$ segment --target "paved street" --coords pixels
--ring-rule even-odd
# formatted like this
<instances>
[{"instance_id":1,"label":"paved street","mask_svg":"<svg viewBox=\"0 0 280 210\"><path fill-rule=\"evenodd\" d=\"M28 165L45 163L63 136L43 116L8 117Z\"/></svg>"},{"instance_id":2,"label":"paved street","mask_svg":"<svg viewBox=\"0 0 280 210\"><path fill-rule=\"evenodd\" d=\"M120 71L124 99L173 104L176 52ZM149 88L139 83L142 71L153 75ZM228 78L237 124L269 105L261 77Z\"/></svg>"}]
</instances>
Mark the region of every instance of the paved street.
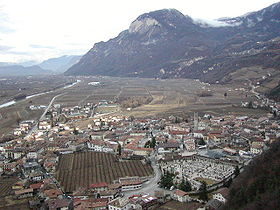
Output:
<instances>
[{"instance_id":1,"label":"paved street","mask_svg":"<svg viewBox=\"0 0 280 210\"><path fill-rule=\"evenodd\" d=\"M141 189L133 191L130 191L124 192L124 196L127 197L129 197L135 194L146 194L153 195L155 190L161 190L163 189L159 188L157 183L159 182L161 177L161 173L156 163L154 155L152 155L151 160L151 166L152 166L154 170L155 176L148 181L144 183L143 184Z\"/></svg>"}]
</instances>

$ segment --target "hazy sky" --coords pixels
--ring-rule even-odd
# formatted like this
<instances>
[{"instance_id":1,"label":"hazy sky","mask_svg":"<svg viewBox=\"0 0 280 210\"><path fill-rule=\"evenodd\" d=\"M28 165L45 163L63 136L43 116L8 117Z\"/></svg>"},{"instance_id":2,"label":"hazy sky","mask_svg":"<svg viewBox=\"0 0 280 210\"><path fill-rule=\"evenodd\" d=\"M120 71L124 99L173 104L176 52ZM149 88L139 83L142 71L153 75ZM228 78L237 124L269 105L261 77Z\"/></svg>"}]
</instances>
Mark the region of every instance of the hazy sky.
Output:
<instances>
[{"instance_id":1,"label":"hazy sky","mask_svg":"<svg viewBox=\"0 0 280 210\"><path fill-rule=\"evenodd\" d=\"M0 0L0 62L18 62L30 60L36 60L38 61L67 54L84 54L92 47L94 43L101 41L105 41L118 35L118 33L128 28L131 22L143 13L155 10L167 8L174 8L191 17L210 20L222 17L233 17L242 15L246 13L259 10L279 1L275 0L143 0L139 1L127 0Z\"/></svg>"}]
</instances>

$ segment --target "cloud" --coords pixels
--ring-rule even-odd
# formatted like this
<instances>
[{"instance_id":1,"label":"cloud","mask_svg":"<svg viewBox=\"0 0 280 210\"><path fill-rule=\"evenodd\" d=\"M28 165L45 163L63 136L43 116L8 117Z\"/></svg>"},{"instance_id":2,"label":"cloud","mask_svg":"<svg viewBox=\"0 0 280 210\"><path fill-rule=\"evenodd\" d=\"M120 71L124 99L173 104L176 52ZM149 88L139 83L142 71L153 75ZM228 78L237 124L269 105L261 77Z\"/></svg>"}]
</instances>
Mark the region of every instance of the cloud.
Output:
<instances>
[{"instance_id":1,"label":"cloud","mask_svg":"<svg viewBox=\"0 0 280 210\"><path fill-rule=\"evenodd\" d=\"M43 48L52 49L56 49L56 47L52 46L47 46L35 44L30 44L29 46L32 48Z\"/></svg>"},{"instance_id":2,"label":"cloud","mask_svg":"<svg viewBox=\"0 0 280 210\"><path fill-rule=\"evenodd\" d=\"M10 33L15 32L15 30L4 25L0 25L0 33Z\"/></svg>"},{"instance_id":3,"label":"cloud","mask_svg":"<svg viewBox=\"0 0 280 210\"><path fill-rule=\"evenodd\" d=\"M138 15L151 11L166 8L174 8L191 17L198 17L204 19L212 19L227 16L235 17L249 11L257 10L276 2L278 0L238 0L234 1L214 0L210 1L196 0L188 0L187 7L185 1L177 0L161 0L160 5L157 1L143 0L140 4L136 4L132 1L126 0L117 1L107 0L100 1L86 0L79 1L75 0L1 0L0 5L0 46L7 46L14 47L13 49L3 48L4 53L0 52L0 61L15 62L29 59L41 61L53 57L58 57L67 54L82 54L87 52L96 42L105 41L116 36L123 30L127 29L132 21L136 19ZM209 21L205 23L212 26L226 26L226 23Z\"/></svg>"},{"instance_id":4,"label":"cloud","mask_svg":"<svg viewBox=\"0 0 280 210\"><path fill-rule=\"evenodd\" d=\"M228 24L228 23L216 20L207 20L196 18L197 19L193 19L193 22L196 24L200 25L202 27L222 27L233 26L235 25Z\"/></svg>"},{"instance_id":5,"label":"cloud","mask_svg":"<svg viewBox=\"0 0 280 210\"><path fill-rule=\"evenodd\" d=\"M0 33L11 33L16 31L12 28L12 23L7 13L3 12L3 6L0 6Z\"/></svg>"},{"instance_id":6,"label":"cloud","mask_svg":"<svg viewBox=\"0 0 280 210\"><path fill-rule=\"evenodd\" d=\"M7 51L14 48L15 47L10 46L0 45L0 52Z\"/></svg>"}]
</instances>

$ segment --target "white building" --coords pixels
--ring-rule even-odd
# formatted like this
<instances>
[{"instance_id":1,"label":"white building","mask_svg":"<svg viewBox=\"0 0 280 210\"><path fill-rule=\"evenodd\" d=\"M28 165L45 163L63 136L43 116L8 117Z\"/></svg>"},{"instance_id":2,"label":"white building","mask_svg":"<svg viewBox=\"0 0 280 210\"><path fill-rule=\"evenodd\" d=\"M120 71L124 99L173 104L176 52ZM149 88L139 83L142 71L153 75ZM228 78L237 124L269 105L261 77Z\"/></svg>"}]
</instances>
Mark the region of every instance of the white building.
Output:
<instances>
[{"instance_id":1,"label":"white building","mask_svg":"<svg viewBox=\"0 0 280 210\"><path fill-rule=\"evenodd\" d=\"M219 189L214 195L213 193L213 199L215 199L224 203L226 202L229 194L229 189L227 188L223 188Z\"/></svg>"},{"instance_id":2,"label":"white building","mask_svg":"<svg viewBox=\"0 0 280 210\"><path fill-rule=\"evenodd\" d=\"M119 198L115 199L110 202L109 201L108 208L110 210L127 210L131 209L132 206L131 205L128 199L124 198Z\"/></svg>"}]
</instances>

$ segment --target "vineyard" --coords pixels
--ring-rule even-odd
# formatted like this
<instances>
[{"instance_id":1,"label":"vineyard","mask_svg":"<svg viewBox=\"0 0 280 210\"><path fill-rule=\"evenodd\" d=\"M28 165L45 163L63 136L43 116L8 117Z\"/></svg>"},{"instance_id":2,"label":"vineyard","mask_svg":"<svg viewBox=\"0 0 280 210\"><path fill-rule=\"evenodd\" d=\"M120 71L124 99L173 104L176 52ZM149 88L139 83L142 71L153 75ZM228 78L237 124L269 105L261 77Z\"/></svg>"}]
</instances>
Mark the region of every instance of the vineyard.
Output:
<instances>
[{"instance_id":1,"label":"vineyard","mask_svg":"<svg viewBox=\"0 0 280 210\"><path fill-rule=\"evenodd\" d=\"M18 180L16 178L12 178L6 179L1 178L0 181L0 197L4 197L10 195L11 195L15 192L12 189L13 184L15 184Z\"/></svg>"},{"instance_id":2,"label":"vineyard","mask_svg":"<svg viewBox=\"0 0 280 210\"><path fill-rule=\"evenodd\" d=\"M81 152L79 153L70 154L62 155L60 158L57 172L56 176L58 181L59 181L65 192L70 193L74 191L80 187L87 187L91 184L95 183L104 182L111 183L121 177L127 177L135 176L144 177L149 176L153 174L153 170L151 166L144 164L140 161L136 160L124 161L118 161L115 155L107 153L91 152Z\"/></svg>"}]
</instances>

